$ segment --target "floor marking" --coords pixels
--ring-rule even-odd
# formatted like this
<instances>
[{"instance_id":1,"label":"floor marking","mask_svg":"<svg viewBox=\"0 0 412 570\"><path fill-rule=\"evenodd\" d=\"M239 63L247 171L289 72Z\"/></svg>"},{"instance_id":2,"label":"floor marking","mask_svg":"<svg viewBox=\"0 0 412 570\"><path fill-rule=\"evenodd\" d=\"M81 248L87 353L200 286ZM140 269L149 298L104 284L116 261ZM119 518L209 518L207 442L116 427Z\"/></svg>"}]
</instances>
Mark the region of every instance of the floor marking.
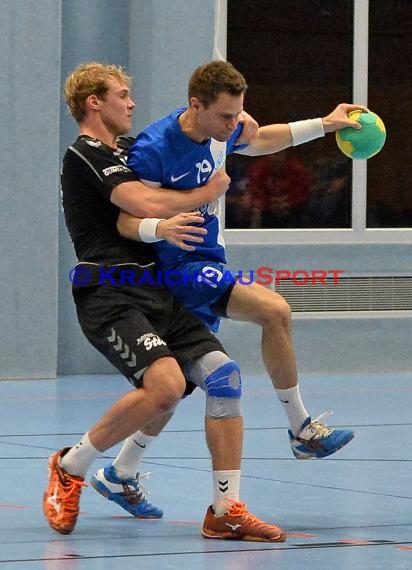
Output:
<instances>
[{"instance_id":1,"label":"floor marking","mask_svg":"<svg viewBox=\"0 0 412 570\"><path fill-rule=\"evenodd\" d=\"M305 538L313 538L317 535L307 533L293 532L286 531L288 536L291 536Z\"/></svg>"},{"instance_id":2,"label":"floor marking","mask_svg":"<svg viewBox=\"0 0 412 570\"><path fill-rule=\"evenodd\" d=\"M369 544L373 543L369 540L355 539L339 539L338 542L347 544L360 545Z\"/></svg>"}]
</instances>

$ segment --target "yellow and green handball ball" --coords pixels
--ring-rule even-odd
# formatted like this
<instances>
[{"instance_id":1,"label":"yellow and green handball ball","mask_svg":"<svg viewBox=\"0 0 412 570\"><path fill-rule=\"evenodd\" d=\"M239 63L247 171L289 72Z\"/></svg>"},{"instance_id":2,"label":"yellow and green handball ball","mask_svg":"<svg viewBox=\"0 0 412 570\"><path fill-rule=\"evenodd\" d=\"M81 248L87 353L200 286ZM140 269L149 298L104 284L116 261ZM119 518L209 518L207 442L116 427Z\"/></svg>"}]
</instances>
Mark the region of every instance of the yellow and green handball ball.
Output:
<instances>
[{"instance_id":1,"label":"yellow and green handball ball","mask_svg":"<svg viewBox=\"0 0 412 570\"><path fill-rule=\"evenodd\" d=\"M386 137L386 131L385 126L381 118L371 111L367 112L356 110L348 114L349 118L358 122L362 125L362 129L356 129L349 127L340 130L335 133L337 145L342 152L347 156L353 159L368 159L375 155L381 150L384 145Z\"/></svg>"}]
</instances>

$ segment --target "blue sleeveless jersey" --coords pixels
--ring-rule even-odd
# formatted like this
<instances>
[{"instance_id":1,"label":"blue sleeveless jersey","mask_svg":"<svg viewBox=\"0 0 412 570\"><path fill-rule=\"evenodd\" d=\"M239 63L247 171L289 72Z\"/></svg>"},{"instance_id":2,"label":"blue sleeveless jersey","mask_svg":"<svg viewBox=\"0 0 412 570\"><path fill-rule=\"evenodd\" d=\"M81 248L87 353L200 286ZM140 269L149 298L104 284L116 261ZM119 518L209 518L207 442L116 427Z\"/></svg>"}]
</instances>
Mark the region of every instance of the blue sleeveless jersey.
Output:
<instances>
[{"instance_id":1,"label":"blue sleeveless jersey","mask_svg":"<svg viewBox=\"0 0 412 570\"><path fill-rule=\"evenodd\" d=\"M143 182L150 186L160 186L174 190L195 188L205 185L210 178L224 163L227 155L235 150L235 142L241 133L242 125L240 124L227 142L219 142L213 139L208 140L204 143L197 143L183 134L177 118L186 108L180 108L169 115L145 128L137 137L128 154L128 164ZM199 210L204 219L202 226L209 230L202 244L194 244L197 249L193 252L187 252L165 241L156 242L155 245L161 269L166 270L181 267L186 261L213 261L226 264L226 259L220 217L222 197L215 202L203 205ZM238 145L236 149L244 148L248 145Z\"/></svg>"}]
</instances>

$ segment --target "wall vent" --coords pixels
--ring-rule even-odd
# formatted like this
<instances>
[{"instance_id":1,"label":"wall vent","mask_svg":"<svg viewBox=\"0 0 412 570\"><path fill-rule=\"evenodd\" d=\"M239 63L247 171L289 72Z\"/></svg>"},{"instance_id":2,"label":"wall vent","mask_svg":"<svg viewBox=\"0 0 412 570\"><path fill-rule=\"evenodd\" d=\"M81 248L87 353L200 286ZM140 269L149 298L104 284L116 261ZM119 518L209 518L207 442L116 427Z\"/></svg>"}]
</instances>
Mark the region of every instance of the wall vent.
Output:
<instances>
[{"instance_id":1,"label":"wall vent","mask_svg":"<svg viewBox=\"0 0 412 570\"><path fill-rule=\"evenodd\" d=\"M353 276L339 276L338 283L334 284L333 277L325 279L326 286L317 282L314 286L309 283L305 285L298 285L291 279L283 280L278 284L270 287L286 298L294 312L339 312L372 311L412 311L412 276ZM298 279L302 279L301 275Z\"/></svg>"}]
</instances>

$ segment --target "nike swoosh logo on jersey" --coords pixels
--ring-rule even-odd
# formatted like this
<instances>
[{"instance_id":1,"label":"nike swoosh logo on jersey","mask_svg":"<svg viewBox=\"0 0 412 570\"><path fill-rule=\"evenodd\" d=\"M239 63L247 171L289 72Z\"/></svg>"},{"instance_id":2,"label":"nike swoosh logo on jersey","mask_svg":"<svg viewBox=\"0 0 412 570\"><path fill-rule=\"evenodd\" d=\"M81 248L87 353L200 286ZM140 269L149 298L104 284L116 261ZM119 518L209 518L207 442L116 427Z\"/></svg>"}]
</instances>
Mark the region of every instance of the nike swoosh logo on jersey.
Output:
<instances>
[{"instance_id":1,"label":"nike swoosh logo on jersey","mask_svg":"<svg viewBox=\"0 0 412 570\"><path fill-rule=\"evenodd\" d=\"M173 174L171 177L171 182L175 182L183 178L189 174L191 172L189 171L179 176L176 176L176 178Z\"/></svg>"}]
</instances>

